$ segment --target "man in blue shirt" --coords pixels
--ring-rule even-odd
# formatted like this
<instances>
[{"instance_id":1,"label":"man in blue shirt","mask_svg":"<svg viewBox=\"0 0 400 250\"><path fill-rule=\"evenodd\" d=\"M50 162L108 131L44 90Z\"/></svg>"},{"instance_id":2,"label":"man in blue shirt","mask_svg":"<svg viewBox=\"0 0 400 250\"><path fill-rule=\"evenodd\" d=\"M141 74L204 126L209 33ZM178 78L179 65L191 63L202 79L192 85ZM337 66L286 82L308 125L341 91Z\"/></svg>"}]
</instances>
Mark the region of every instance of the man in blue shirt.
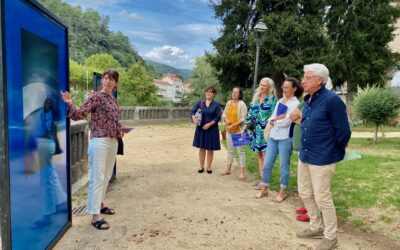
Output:
<instances>
[{"instance_id":1,"label":"man in blue shirt","mask_svg":"<svg viewBox=\"0 0 400 250\"><path fill-rule=\"evenodd\" d=\"M302 114L301 131L302 132L298 171L298 184L299 194L303 201L310 217L310 227L296 233L299 238L323 238L321 242L317 247L318 250L333 249L337 244L337 239L336 235L337 225L336 210L332 198L332 194L330 189L332 177L336 167L336 163L342 160L344 156L346 147L351 136L351 133L345 105L341 99L333 92L329 91L325 86L329 79L329 71L325 65L315 63L304 66L304 76L302 80L304 91L308 93L304 98L304 106ZM321 210L322 216L318 213L318 206Z\"/></svg>"}]
</instances>

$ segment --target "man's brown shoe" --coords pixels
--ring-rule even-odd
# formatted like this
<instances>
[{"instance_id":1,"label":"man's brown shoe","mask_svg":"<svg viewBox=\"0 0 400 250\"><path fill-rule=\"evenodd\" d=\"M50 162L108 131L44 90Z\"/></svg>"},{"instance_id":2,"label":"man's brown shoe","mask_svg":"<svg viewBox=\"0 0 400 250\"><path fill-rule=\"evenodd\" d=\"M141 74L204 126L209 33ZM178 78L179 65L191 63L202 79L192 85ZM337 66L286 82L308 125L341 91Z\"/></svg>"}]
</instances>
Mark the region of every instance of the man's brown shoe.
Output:
<instances>
[{"instance_id":1,"label":"man's brown shoe","mask_svg":"<svg viewBox=\"0 0 400 250\"><path fill-rule=\"evenodd\" d=\"M322 229L320 229L315 231L310 229L311 228L307 228L303 230L297 232L296 235L299 238L321 238L325 235L323 234L324 230Z\"/></svg>"},{"instance_id":2,"label":"man's brown shoe","mask_svg":"<svg viewBox=\"0 0 400 250\"><path fill-rule=\"evenodd\" d=\"M338 242L337 238L335 238L332 240L330 240L324 237L320 243L316 246L316 250L329 250L333 249L337 246Z\"/></svg>"}]
</instances>

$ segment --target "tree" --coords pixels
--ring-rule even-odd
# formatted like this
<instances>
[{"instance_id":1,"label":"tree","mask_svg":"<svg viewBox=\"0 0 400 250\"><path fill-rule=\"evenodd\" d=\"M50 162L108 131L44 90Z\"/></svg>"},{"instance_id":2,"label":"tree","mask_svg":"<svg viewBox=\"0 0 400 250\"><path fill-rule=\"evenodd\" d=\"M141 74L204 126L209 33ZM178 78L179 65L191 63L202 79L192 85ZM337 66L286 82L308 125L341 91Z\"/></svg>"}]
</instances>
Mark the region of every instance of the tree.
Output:
<instances>
[{"instance_id":1,"label":"tree","mask_svg":"<svg viewBox=\"0 0 400 250\"><path fill-rule=\"evenodd\" d=\"M265 76L272 77L279 87L284 77L284 73L300 78L302 66L306 63L317 62L328 63L331 51L329 41L324 32L323 20L325 8L325 1L310 0L306 1L256 1L252 0L240 1L223 0L219 4L215 3L211 6L214 8L216 17L222 21L221 36L213 42L218 54L214 56L209 56L211 64L220 72L218 76L225 89L230 88L236 85L247 87L251 86L254 73L255 43L252 30L258 21L263 21L268 29L265 33L260 48L260 67L258 79Z\"/></svg>"},{"instance_id":2,"label":"tree","mask_svg":"<svg viewBox=\"0 0 400 250\"><path fill-rule=\"evenodd\" d=\"M108 50L107 50L109 54L110 54L124 67L128 67L134 63L139 61L143 61L142 59L137 53L130 43L129 38L121 33L122 32L119 32L115 33L109 33L107 40L108 46L107 45Z\"/></svg>"},{"instance_id":3,"label":"tree","mask_svg":"<svg viewBox=\"0 0 400 250\"><path fill-rule=\"evenodd\" d=\"M254 27L254 20L255 12L252 7L256 1L226 1L222 0L219 4L213 2L212 6L215 12L215 17L221 20L223 27L221 30L221 36L213 41L213 44L216 49L217 53L207 55L211 64L219 73L217 76L221 83L222 87L226 90L232 85L251 86L251 63L253 62L253 58L249 52L249 40L251 27ZM195 75L193 71L191 75Z\"/></svg>"},{"instance_id":4,"label":"tree","mask_svg":"<svg viewBox=\"0 0 400 250\"><path fill-rule=\"evenodd\" d=\"M72 84L75 90L80 89L86 89L86 71L83 66L82 66L73 60L71 58L69 61L69 70L70 84Z\"/></svg>"},{"instance_id":5,"label":"tree","mask_svg":"<svg viewBox=\"0 0 400 250\"><path fill-rule=\"evenodd\" d=\"M157 105L158 101L159 101L156 95L156 88L151 77L144 66L140 63L134 63L128 70L122 74L122 78L118 87L119 91L119 98L121 105L141 105L146 106Z\"/></svg>"},{"instance_id":6,"label":"tree","mask_svg":"<svg viewBox=\"0 0 400 250\"><path fill-rule=\"evenodd\" d=\"M106 54L94 54L86 59L84 65L85 66L91 68L96 71L101 73L106 70L109 69L116 69L120 68L120 65L117 60L114 59L112 55Z\"/></svg>"},{"instance_id":7,"label":"tree","mask_svg":"<svg viewBox=\"0 0 400 250\"><path fill-rule=\"evenodd\" d=\"M59 17L69 26L69 47L70 57L75 61L79 63L84 63L85 59L94 54L105 53L111 54L122 66L127 67L138 61L143 61L131 44L128 37L119 32L114 32L109 29L110 18L107 16L101 16L97 11L90 9L84 11L79 7L74 7L59 0L39 0L41 4L42 4Z\"/></svg>"},{"instance_id":8,"label":"tree","mask_svg":"<svg viewBox=\"0 0 400 250\"><path fill-rule=\"evenodd\" d=\"M390 119L395 117L399 114L400 104L400 97L388 88L370 87L368 86L364 89L359 88L356 96L353 102L354 109L357 114L363 119L375 125L374 142L375 144L377 140L377 135L379 126L387 123Z\"/></svg>"},{"instance_id":9,"label":"tree","mask_svg":"<svg viewBox=\"0 0 400 250\"><path fill-rule=\"evenodd\" d=\"M221 92L221 88L215 71L207 61L207 57L200 57L196 58L196 62L190 77L189 82L192 90L188 97L190 105L193 105L197 101L204 98L204 90L209 86L214 86L217 90L218 95L216 96L216 100L223 101L223 96Z\"/></svg>"},{"instance_id":10,"label":"tree","mask_svg":"<svg viewBox=\"0 0 400 250\"><path fill-rule=\"evenodd\" d=\"M277 84L277 90L283 79L283 73L296 77L302 76L302 65L317 62L325 64L329 69L335 86L340 86L347 81L350 95L359 86L373 85L382 86L387 80L388 74L399 59L398 54L391 52L388 48L388 43L393 39L394 24L399 15L399 7L395 7L387 1L365 1L359 0L349 1L327 0L284 0L262 1L250 0L244 1L222 0L210 5L214 8L216 18L222 21L221 36L213 41L217 54L209 57L212 65L219 73L218 77L224 87L236 85L251 87L254 72L255 44L252 30L258 21L263 21L268 28L260 47L260 69L258 79L264 76L271 76Z\"/></svg>"},{"instance_id":11,"label":"tree","mask_svg":"<svg viewBox=\"0 0 400 250\"><path fill-rule=\"evenodd\" d=\"M326 25L329 37L332 41L336 55L333 59L331 64L332 78L337 85L341 85L347 81L348 95L350 100L359 87L374 86L383 86L388 82L389 73L399 59L399 54L392 52L389 48L388 43L393 40L394 32L394 25L400 15L400 9L390 4L390 1L363 1L359 0L351 1L328 0L330 7L326 17Z\"/></svg>"}]
</instances>

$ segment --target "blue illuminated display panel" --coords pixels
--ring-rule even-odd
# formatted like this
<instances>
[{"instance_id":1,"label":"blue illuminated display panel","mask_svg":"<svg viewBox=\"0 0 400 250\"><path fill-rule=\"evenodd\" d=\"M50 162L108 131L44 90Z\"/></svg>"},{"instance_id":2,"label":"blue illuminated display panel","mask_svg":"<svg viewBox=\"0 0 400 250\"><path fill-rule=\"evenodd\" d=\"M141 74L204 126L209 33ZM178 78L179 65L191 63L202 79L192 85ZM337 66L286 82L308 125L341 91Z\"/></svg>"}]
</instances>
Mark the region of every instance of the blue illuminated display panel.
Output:
<instances>
[{"instance_id":1,"label":"blue illuminated display panel","mask_svg":"<svg viewBox=\"0 0 400 250\"><path fill-rule=\"evenodd\" d=\"M46 249L71 225L68 146L69 142L68 123L64 105L60 98L59 90L68 90L68 61L67 30L65 26L45 10L28 1L18 0L3 0L5 22L4 29L4 41L5 71L7 88L9 160L10 186L11 240L12 249Z\"/></svg>"}]
</instances>

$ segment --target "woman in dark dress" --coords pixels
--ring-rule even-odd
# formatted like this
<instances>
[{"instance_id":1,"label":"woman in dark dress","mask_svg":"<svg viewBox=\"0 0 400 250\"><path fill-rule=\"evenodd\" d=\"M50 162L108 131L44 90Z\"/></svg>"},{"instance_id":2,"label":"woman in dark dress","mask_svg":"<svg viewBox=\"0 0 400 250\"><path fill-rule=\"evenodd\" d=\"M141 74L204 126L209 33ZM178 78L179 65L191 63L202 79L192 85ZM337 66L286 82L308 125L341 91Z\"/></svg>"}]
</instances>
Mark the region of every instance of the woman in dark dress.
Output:
<instances>
[{"instance_id":1,"label":"woman in dark dress","mask_svg":"<svg viewBox=\"0 0 400 250\"><path fill-rule=\"evenodd\" d=\"M194 105L192 109L191 114L192 120L196 127L193 143L193 147L199 148L199 156L200 168L198 169L198 173L204 173L204 165L206 156L207 154L207 173L211 174L212 172L211 164L212 164L214 152L216 150L220 150L220 145L218 123L221 118L221 109L219 104L213 100L216 94L216 89L213 87L209 87L205 89L205 100L201 100Z\"/></svg>"}]
</instances>

